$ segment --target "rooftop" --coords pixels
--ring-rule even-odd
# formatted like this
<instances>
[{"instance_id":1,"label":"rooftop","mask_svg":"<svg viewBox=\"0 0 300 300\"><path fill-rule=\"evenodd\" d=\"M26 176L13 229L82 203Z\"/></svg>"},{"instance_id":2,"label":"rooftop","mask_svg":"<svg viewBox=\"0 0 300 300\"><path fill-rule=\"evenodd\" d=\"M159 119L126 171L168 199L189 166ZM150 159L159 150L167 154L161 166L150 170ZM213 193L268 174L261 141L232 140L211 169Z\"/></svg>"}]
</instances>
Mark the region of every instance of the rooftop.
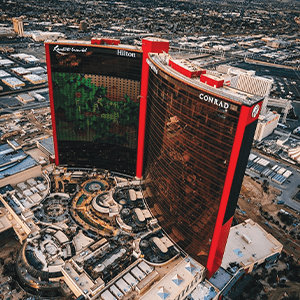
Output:
<instances>
[{"instance_id":1,"label":"rooftop","mask_svg":"<svg viewBox=\"0 0 300 300\"><path fill-rule=\"evenodd\" d=\"M81 40L61 40L57 41L46 41L46 43L60 45L74 45L74 44L90 46L95 47L103 47L107 48L108 47L124 49L132 50L141 51L141 48L138 46L123 44L117 44L119 45L111 44L112 45L106 44L100 45L94 44L93 45L89 39L89 41ZM64 50L59 49L62 51ZM66 49L65 51L67 51Z\"/></svg>"},{"instance_id":2,"label":"rooftop","mask_svg":"<svg viewBox=\"0 0 300 300\"><path fill-rule=\"evenodd\" d=\"M25 85L25 83L17 78L15 77L8 77L1 80L3 81L3 82L7 84L15 87L17 86L21 86Z\"/></svg>"},{"instance_id":3,"label":"rooftop","mask_svg":"<svg viewBox=\"0 0 300 300\"><path fill-rule=\"evenodd\" d=\"M54 150L53 137L49 137L49 138L39 140L39 142L43 147L47 149L48 152L54 154Z\"/></svg>"},{"instance_id":4,"label":"rooftop","mask_svg":"<svg viewBox=\"0 0 300 300\"><path fill-rule=\"evenodd\" d=\"M204 268L196 262L190 258L185 258L180 260L182 261L172 269L160 280L144 295L139 299L143 300L150 299L154 300L171 299L175 299L179 294L181 292L189 285L194 278L195 274L203 274ZM162 297L164 293L165 294L165 298Z\"/></svg>"},{"instance_id":5,"label":"rooftop","mask_svg":"<svg viewBox=\"0 0 300 300\"><path fill-rule=\"evenodd\" d=\"M274 253L278 252L282 249L283 245L279 242L270 234L252 220L248 219L246 221L231 228L228 239L223 258L222 264L222 268L226 269L231 266L229 263L235 262L245 267L249 264L251 264L256 261L266 258Z\"/></svg>"},{"instance_id":6,"label":"rooftop","mask_svg":"<svg viewBox=\"0 0 300 300\"><path fill-rule=\"evenodd\" d=\"M252 94L241 91L231 87L227 86L216 88L204 83L200 82L199 77L190 78L173 69L172 67L168 66L167 62L169 58L167 54L149 54L150 59L149 61L156 69L156 66L167 73L171 76L192 86L200 90L207 92L211 94L212 93L225 98L235 104L242 104L251 106L259 101L263 98Z\"/></svg>"},{"instance_id":7,"label":"rooftop","mask_svg":"<svg viewBox=\"0 0 300 300\"><path fill-rule=\"evenodd\" d=\"M12 227L12 225L8 217L7 212L5 208L0 208L0 233Z\"/></svg>"}]
</instances>

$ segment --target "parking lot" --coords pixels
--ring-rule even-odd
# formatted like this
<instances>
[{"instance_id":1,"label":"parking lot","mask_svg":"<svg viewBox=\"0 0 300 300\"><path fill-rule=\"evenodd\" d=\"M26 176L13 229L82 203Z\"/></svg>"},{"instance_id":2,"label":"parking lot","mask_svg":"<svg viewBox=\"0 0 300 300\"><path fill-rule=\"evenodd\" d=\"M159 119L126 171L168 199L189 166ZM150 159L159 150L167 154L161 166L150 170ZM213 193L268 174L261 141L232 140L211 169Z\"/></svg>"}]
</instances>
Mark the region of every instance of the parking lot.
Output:
<instances>
[{"instance_id":1,"label":"parking lot","mask_svg":"<svg viewBox=\"0 0 300 300\"><path fill-rule=\"evenodd\" d=\"M300 201L296 201L295 195L299 192L300 174L297 167L293 167L277 160L262 155L257 153L252 152L252 154L260 158L270 162L264 166L256 162L248 163L249 168L246 169L246 174L260 182L263 182L263 180L267 180L270 185L281 191L281 195L277 197L277 202L284 201L279 203L281 203L299 212L300 212ZM285 172L289 172L292 174L286 178L282 174L285 174ZM287 175L290 173L286 173L286 177ZM278 173L284 172L281 174Z\"/></svg>"}]
</instances>

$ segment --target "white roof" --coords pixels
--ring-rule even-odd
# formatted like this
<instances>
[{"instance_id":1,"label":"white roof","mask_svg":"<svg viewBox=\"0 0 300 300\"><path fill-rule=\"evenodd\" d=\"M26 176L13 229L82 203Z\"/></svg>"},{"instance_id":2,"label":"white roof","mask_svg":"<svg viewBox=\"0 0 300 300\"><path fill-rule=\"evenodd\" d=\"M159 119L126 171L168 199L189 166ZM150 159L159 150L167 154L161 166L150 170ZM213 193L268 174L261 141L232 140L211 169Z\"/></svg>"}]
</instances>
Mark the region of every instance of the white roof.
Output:
<instances>
[{"instance_id":1,"label":"white roof","mask_svg":"<svg viewBox=\"0 0 300 300\"><path fill-rule=\"evenodd\" d=\"M284 172L283 175L284 177L289 178L293 173L290 171L288 170Z\"/></svg>"},{"instance_id":2,"label":"white roof","mask_svg":"<svg viewBox=\"0 0 300 300\"><path fill-rule=\"evenodd\" d=\"M0 66L2 65L6 66L4 65L10 65L14 63L14 62L8 59L0 59Z\"/></svg>"},{"instance_id":3,"label":"white roof","mask_svg":"<svg viewBox=\"0 0 300 300\"><path fill-rule=\"evenodd\" d=\"M164 236L160 238L161 242L168 248L174 245L172 241L166 236Z\"/></svg>"},{"instance_id":4,"label":"white roof","mask_svg":"<svg viewBox=\"0 0 300 300\"><path fill-rule=\"evenodd\" d=\"M137 217L140 222L144 222L145 221L145 217L140 208L135 208L134 211Z\"/></svg>"},{"instance_id":5,"label":"white roof","mask_svg":"<svg viewBox=\"0 0 300 300\"><path fill-rule=\"evenodd\" d=\"M23 67L14 67L16 68L12 68L11 70L16 73L21 75L28 74L31 72Z\"/></svg>"},{"instance_id":6,"label":"white roof","mask_svg":"<svg viewBox=\"0 0 300 300\"><path fill-rule=\"evenodd\" d=\"M11 75L3 70L0 70L0 78L7 77L11 76Z\"/></svg>"},{"instance_id":7,"label":"white roof","mask_svg":"<svg viewBox=\"0 0 300 300\"><path fill-rule=\"evenodd\" d=\"M41 183L36 186L36 187L39 191L43 191L46 190L46 186L43 184Z\"/></svg>"},{"instance_id":8,"label":"white roof","mask_svg":"<svg viewBox=\"0 0 300 300\"><path fill-rule=\"evenodd\" d=\"M153 268L149 266L146 262L142 261L142 262L138 264L138 266L141 270L147 274L151 273L153 270Z\"/></svg>"},{"instance_id":9,"label":"white roof","mask_svg":"<svg viewBox=\"0 0 300 300\"><path fill-rule=\"evenodd\" d=\"M197 273L202 274L205 268L199 264L188 257L188 258L183 259L172 269L163 277L146 293L139 300L158 300L167 299L176 299L177 296L191 284L192 280L194 280ZM193 272L188 271L186 267L188 265L194 266Z\"/></svg>"},{"instance_id":10,"label":"white roof","mask_svg":"<svg viewBox=\"0 0 300 300\"><path fill-rule=\"evenodd\" d=\"M39 59L31 55L31 56L28 57L24 59L25 61L30 62L39 62Z\"/></svg>"},{"instance_id":11,"label":"white roof","mask_svg":"<svg viewBox=\"0 0 300 300\"><path fill-rule=\"evenodd\" d=\"M7 83L14 86L23 85L24 85L24 82L15 77L9 77L1 80L5 83Z\"/></svg>"},{"instance_id":12,"label":"white roof","mask_svg":"<svg viewBox=\"0 0 300 300\"><path fill-rule=\"evenodd\" d=\"M41 201L42 199L42 197L37 193L32 194L34 195L30 195L30 199L35 203L37 203Z\"/></svg>"},{"instance_id":13,"label":"white roof","mask_svg":"<svg viewBox=\"0 0 300 300\"><path fill-rule=\"evenodd\" d=\"M24 53L16 53L18 54L13 54L10 56L15 57L16 57L20 59L22 59L32 56Z\"/></svg>"},{"instance_id":14,"label":"white roof","mask_svg":"<svg viewBox=\"0 0 300 300\"><path fill-rule=\"evenodd\" d=\"M148 218L152 218L152 216L149 210L148 209L144 209L143 211L142 209L142 212L145 218L147 219Z\"/></svg>"},{"instance_id":15,"label":"white roof","mask_svg":"<svg viewBox=\"0 0 300 300\"><path fill-rule=\"evenodd\" d=\"M141 271L138 267L134 267L130 272L134 277L141 281L143 279L146 277L145 273Z\"/></svg>"},{"instance_id":16,"label":"white roof","mask_svg":"<svg viewBox=\"0 0 300 300\"><path fill-rule=\"evenodd\" d=\"M27 180L27 183L31 186L35 186L37 183L35 179L33 178L31 178Z\"/></svg>"},{"instance_id":17,"label":"white roof","mask_svg":"<svg viewBox=\"0 0 300 300\"><path fill-rule=\"evenodd\" d=\"M137 199L143 199L143 193L140 191L136 191L136 195Z\"/></svg>"},{"instance_id":18,"label":"white roof","mask_svg":"<svg viewBox=\"0 0 300 300\"><path fill-rule=\"evenodd\" d=\"M123 277L123 278L129 285L133 286L133 287L137 285L139 281L129 273L126 273Z\"/></svg>"},{"instance_id":19,"label":"white roof","mask_svg":"<svg viewBox=\"0 0 300 300\"><path fill-rule=\"evenodd\" d=\"M215 299L216 294L217 296L217 292L215 289L209 282L205 281L204 281L197 285L197 286L193 292L191 293L192 299L197 300L210 300Z\"/></svg>"},{"instance_id":20,"label":"white roof","mask_svg":"<svg viewBox=\"0 0 300 300\"><path fill-rule=\"evenodd\" d=\"M36 186L35 188L34 186L29 189L34 193L38 193L38 189L37 191Z\"/></svg>"},{"instance_id":21,"label":"white roof","mask_svg":"<svg viewBox=\"0 0 300 300\"><path fill-rule=\"evenodd\" d=\"M112 293L108 290L107 290L101 294L101 298L104 300L117 300L117 298L111 294Z\"/></svg>"},{"instance_id":22,"label":"white roof","mask_svg":"<svg viewBox=\"0 0 300 300\"><path fill-rule=\"evenodd\" d=\"M282 244L275 239L272 235L267 232L255 222L249 219L244 222L238 225L231 228L230 231L221 266L225 269L229 268L229 263L234 262L240 263L241 265L246 266L253 263L255 261L261 260L277 252L280 252L282 248ZM251 240L251 243L247 242L247 240ZM243 236L247 236L246 240Z\"/></svg>"},{"instance_id":23,"label":"white roof","mask_svg":"<svg viewBox=\"0 0 300 300\"><path fill-rule=\"evenodd\" d=\"M190 71L196 71L201 70L201 68L185 59L170 59L171 61L180 66Z\"/></svg>"},{"instance_id":24,"label":"white roof","mask_svg":"<svg viewBox=\"0 0 300 300\"><path fill-rule=\"evenodd\" d=\"M277 173L282 175L286 170L285 168L281 167L277 172Z\"/></svg>"},{"instance_id":25,"label":"white roof","mask_svg":"<svg viewBox=\"0 0 300 300\"><path fill-rule=\"evenodd\" d=\"M18 97L20 100L27 101L27 102L30 101L34 101L34 99L36 99L28 94L22 93L24 94L19 94Z\"/></svg>"},{"instance_id":26,"label":"white roof","mask_svg":"<svg viewBox=\"0 0 300 300\"><path fill-rule=\"evenodd\" d=\"M26 190L24 190L23 193L25 196L31 196L33 193L28 189Z\"/></svg>"},{"instance_id":27,"label":"white roof","mask_svg":"<svg viewBox=\"0 0 300 300\"><path fill-rule=\"evenodd\" d=\"M114 285L113 285L109 288L112 293L119 298L121 298L125 295Z\"/></svg>"},{"instance_id":28,"label":"white roof","mask_svg":"<svg viewBox=\"0 0 300 300\"><path fill-rule=\"evenodd\" d=\"M129 196L131 201L135 201L137 198L135 190L131 189L129 189Z\"/></svg>"},{"instance_id":29,"label":"white roof","mask_svg":"<svg viewBox=\"0 0 300 300\"><path fill-rule=\"evenodd\" d=\"M127 294L131 291L131 286L127 283L123 280L125 279L120 278L122 279L120 279L115 283L118 288L126 295Z\"/></svg>"},{"instance_id":30,"label":"white roof","mask_svg":"<svg viewBox=\"0 0 300 300\"><path fill-rule=\"evenodd\" d=\"M27 68L27 70L34 74L42 74L47 72L45 68L38 66L40 67L37 67Z\"/></svg>"},{"instance_id":31,"label":"white roof","mask_svg":"<svg viewBox=\"0 0 300 300\"><path fill-rule=\"evenodd\" d=\"M28 187L27 186L24 182L21 182L17 184L17 187L22 190L24 190Z\"/></svg>"},{"instance_id":32,"label":"white roof","mask_svg":"<svg viewBox=\"0 0 300 300\"><path fill-rule=\"evenodd\" d=\"M44 79L38 75L32 74L24 76L24 78L30 81L37 82L45 82L45 79Z\"/></svg>"},{"instance_id":33,"label":"white roof","mask_svg":"<svg viewBox=\"0 0 300 300\"><path fill-rule=\"evenodd\" d=\"M263 158L261 158L256 162L259 164L263 166L267 166L270 162L267 160Z\"/></svg>"},{"instance_id":34,"label":"white roof","mask_svg":"<svg viewBox=\"0 0 300 300\"><path fill-rule=\"evenodd\" d=\"M153 237L152 241L154 242L156 246L160 249L161 252L166 253L168 252L168 248L165 245L161 240L161 239L157 237Z\"/></svg>"},{"instance_id":35,"label":"white roof","mask_svg":"<svg viewBox=\"0 0 300 300\"><path fill-rule=\"evenodd\" d=\"M55 239L56 237L58 241L62 244L69 241L68 237L61 231L60 230L58 231L54 234Z\"/></svg>"},{"instance_id":36,"label":"white roof","mask_svg":"<svg viewBox=\"0 0 300 300\"><path fill-rule=\"evenodd\" d=\"M75 269L73 267L68 261L65 265L64 270L72 280L75 285L83 292L85 291L83 290L90 290L94 285L94 283L88 275L84 272L81 274L77 273Z\"/></svg>"},{"instance_id":37,"label":"white roof","mask_svg":"<svg viewBox=\"0 0 300 300\"><path fill-rule=\"evenodd\" d=\"M95 241L93 239L88 237L84 235L82 231L80 230L77 235L73 238L73 243L75 247L76 252L78 252L82 249L86 247L91 244L91 243Z\"/></svg>"}]
</instances>

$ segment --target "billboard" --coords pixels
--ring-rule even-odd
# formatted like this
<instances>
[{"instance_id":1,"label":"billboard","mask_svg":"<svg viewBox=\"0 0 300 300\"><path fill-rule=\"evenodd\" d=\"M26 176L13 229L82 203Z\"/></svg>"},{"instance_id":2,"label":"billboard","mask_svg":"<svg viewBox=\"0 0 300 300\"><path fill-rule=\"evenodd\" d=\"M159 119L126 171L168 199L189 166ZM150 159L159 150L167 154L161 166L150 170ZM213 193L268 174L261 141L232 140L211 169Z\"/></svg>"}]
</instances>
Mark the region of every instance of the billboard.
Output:
<instances>
[{"instance_id":1,"label":"billboard","mask_svg":"<svg viewBox=\"0 0 300 300\"><path fill-rule=\"evenodd\" d=\"M115 48L79 45L50 44L48 52L50 59L52 87L52 98L55 115L55 127L54 138L56 139L60 164L89 167L99 167L131 174L135 173L137 143L139 104L142 53L138 51L128 51Z\"/></svg>"}]
</instances>

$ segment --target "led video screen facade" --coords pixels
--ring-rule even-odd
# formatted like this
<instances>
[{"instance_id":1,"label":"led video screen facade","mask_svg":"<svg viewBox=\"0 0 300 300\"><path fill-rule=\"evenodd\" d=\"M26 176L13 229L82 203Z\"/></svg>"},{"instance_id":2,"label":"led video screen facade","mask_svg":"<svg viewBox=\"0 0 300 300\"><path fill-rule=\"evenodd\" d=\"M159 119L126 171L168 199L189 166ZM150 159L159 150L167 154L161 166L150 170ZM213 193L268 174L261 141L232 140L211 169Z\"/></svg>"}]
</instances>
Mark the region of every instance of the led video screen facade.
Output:
<instances>
[{"instance_id":1,"label":"led video screen facade","mask_svg":"<svg viewBox=\"0 0 300 300\"><path fill-rule=\"evenodd\" d=\"M134 175L136 163L140 85L141 77L141 65L142 55L141 51L124 50L115 48L82 45L46 44L47 62L51 67L51 85L49 85L51 105L54 112L51 117L55 120L54 133L54 143L57 148L58 158L58 164L62 165L88 167L95 167L122 172Z\"/></svg>"}]
</instances>

